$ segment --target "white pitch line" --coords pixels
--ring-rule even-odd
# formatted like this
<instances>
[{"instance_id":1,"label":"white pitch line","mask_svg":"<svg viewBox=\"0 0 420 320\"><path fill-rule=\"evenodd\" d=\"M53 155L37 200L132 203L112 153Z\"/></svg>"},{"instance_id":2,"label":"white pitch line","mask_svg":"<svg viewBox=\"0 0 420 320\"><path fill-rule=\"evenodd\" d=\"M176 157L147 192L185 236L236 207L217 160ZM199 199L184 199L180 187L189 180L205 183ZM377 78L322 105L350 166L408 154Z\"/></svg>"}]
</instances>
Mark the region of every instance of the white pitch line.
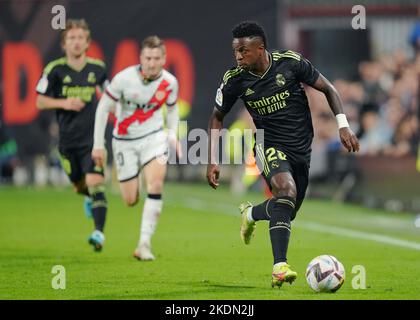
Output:
<instances>
[{"instance_id":1,"label":"white pitch line","mask_svg":"<svg viewBox=\"0 0 420 320\"><path fill-rule=\"evenodd\" d=\"M411 241L404 240L388 236L345 228L314 222L298 219L293 225L293 227L300 228L322 233L327 233L345 237L355 238L360 240L362 239L391 245L420 251L420 243ZM209 212L209 204L197 198L186 198L183 206L196 210ZM239 215L237 208L234 211L232 206L225 205L218 203L215 208L217 212L229 215Z\"/></svg>"},{"instance_id":2,"label":"white pitch line","mask_svg":"<svg viewBox=\"0 0 420 320\"><path fill-rule=\"evenodd\" d=\"M351 229L322 224L314 222L300 220L293 226L295 227L323 233L327 233L352 238L368 240L376 242L383 243L406 248L412 249L420 251L420 243L404 240L383 235L368 232L358 231Z\"/></svg>"}]
</instances>

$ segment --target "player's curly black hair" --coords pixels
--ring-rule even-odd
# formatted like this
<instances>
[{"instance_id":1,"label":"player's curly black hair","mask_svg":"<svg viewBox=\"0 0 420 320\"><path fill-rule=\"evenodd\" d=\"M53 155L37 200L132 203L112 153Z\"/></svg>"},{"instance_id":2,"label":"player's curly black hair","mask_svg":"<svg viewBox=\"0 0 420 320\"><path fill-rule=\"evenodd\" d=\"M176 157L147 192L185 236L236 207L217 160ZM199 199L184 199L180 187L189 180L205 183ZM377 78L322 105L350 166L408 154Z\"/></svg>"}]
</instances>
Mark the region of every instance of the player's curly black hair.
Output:
<instances>
[{"instance_id":1,"label":"player's curly black hair","mask_svg":"<svg viewBox=\"0 0 420 320\"><path fill-rule=\"evenodd\" d=\"M261 37L264 44L265 48L267 48L267 42L265 32L262 26L261 26L257 23L253 21L245 21L236 25L232 30L232 34L234 38L251 37Z\"/></svg>"}]
</instances>

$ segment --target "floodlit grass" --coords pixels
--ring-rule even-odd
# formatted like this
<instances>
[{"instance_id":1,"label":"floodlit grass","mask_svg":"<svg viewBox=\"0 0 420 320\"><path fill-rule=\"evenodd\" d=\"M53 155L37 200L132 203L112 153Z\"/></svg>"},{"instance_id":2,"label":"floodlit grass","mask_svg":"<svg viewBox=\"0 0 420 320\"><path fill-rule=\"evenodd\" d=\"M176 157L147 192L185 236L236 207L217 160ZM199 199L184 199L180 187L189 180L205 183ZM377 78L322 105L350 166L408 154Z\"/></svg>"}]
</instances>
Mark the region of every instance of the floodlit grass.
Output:
<instances>
[{"instance_id":1,"label":"floodlit grass","mask_svg":"<svg viewBox=\"0 0 420 320\"><path fill-rule=\"evenodd\" d=\"M263 195L253 193L240 197L231 196L226 188L215 191L205 185L167 184L164 195L164 209L152 244L157 260L153 262L140 262L131 257L138 240L142 203L134 208L125 207L119 196L108 192L109 212L106 228L106 242L103 252L95 253L87 243L87 238L92 230L92 222L85 217L82 207L82 197L74 195L71 190L0 188L0 299L239 299L420 299L420 229L415 229L412 215L387 213L352 205L342 205L329 202L306 200L292 227L292 233L288 256L289 262L298 273L298 279L293 285L285 284L280 290L270 288L272 260L267 222L258 222L255 238L249 246L242 245L239 235L240 220L237 206L241 201L250 200L257 203L263 200ZM316 294L307 286L304 274L310 260L321 253L335 255L346 267L346 282L336 294ZM66 290L54 290L50 284L54 276L50 271L54 265L63 265L66 271ZM366 271L366 290L352 289L352 268L356 265L363 265Z\"/></svg>"}]
</instances>

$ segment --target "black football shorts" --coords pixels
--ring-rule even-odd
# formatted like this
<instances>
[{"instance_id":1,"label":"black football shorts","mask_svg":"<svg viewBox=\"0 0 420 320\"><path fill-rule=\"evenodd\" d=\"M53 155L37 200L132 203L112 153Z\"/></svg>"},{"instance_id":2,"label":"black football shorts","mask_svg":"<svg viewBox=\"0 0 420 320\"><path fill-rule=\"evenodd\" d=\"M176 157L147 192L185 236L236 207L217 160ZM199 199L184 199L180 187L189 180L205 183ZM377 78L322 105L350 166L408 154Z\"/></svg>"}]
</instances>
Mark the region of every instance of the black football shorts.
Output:
<instances>
[{"instance_id":1,"label":"black football shorts","mask_svg":"<svg viewBox=\"0 0 420 320\"><path fill-rule=\"evenodd\" d=\"M259 144L255 144L254 149L254 154L258 168L272 191L271 178L277 174L283 172L290 172L295 182L297 194L296 201L296 212L298 211L305 197L307 187L309 178L309 163L295 163L288 160L287 155L277 147L266 147L261 143Z\"/></svg>"},{"instance_id":2,"label":"black football shorts","mask_svg":"<svg viewBox=\"0 0 420 320\"><path fill-rule=\"evenodd\" d=\"M91 157L92 147L70 148L68 149L60 146L59 150L61 158L61 164L64 170L72 182L76 183L84 179L85 175L89 173L104 175L104 169L100 167L96 166Z\"/></svg>"}]
</instances>

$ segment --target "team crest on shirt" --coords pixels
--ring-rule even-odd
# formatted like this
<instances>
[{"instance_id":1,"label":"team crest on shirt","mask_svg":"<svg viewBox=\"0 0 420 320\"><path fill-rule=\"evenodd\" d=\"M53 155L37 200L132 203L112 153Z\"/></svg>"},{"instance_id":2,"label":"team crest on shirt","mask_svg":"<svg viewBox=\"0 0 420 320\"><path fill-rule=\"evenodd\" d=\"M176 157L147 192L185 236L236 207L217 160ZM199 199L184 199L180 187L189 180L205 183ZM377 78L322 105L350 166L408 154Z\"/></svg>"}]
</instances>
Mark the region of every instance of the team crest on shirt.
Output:
<instances>
[{"instance_id":1,"label":"team crest on shirt","mask_svg":"<svg viewBox=\"0 0 420 320\"><path fill-rule=\"evenodd\" d=\"M276 83L279 87L283 86L286 82L286 81L285 77L281 74L277 74L276 77Z\"/></svg>"},{"instance_id":2,"label":"team crest on shirt","mask_svg":"<svg viewBox=\"0 0 420 320\"><path fill-rule=\"evenodd\" d=\"M90 83L96 83L96 77L94 72L89 72L88 75L87 81Z\"/></svg>"},{"instance_id":3,"label":"team crest on shirt","mask_svg":"<svg viewBox=\"0 0 420 320\"><path fill-rule=\"evenodd\" d=\"M71 83L72 81L71 77L68 75L66 75L63 80L63 83Z\"/></svg>"},{"instance_id":4,"label":"team crest on shirt","mask_svg":"<svg viewBox=\"0 0 420 320\"><path fill-rule=\"evenodd\" d=\"M155 96L157 100L161 101L163 98L164 100L164 98L166 94L166 93L167 92L163 91L160 90L156 92Z\"/></svg>"}]
</instances>

